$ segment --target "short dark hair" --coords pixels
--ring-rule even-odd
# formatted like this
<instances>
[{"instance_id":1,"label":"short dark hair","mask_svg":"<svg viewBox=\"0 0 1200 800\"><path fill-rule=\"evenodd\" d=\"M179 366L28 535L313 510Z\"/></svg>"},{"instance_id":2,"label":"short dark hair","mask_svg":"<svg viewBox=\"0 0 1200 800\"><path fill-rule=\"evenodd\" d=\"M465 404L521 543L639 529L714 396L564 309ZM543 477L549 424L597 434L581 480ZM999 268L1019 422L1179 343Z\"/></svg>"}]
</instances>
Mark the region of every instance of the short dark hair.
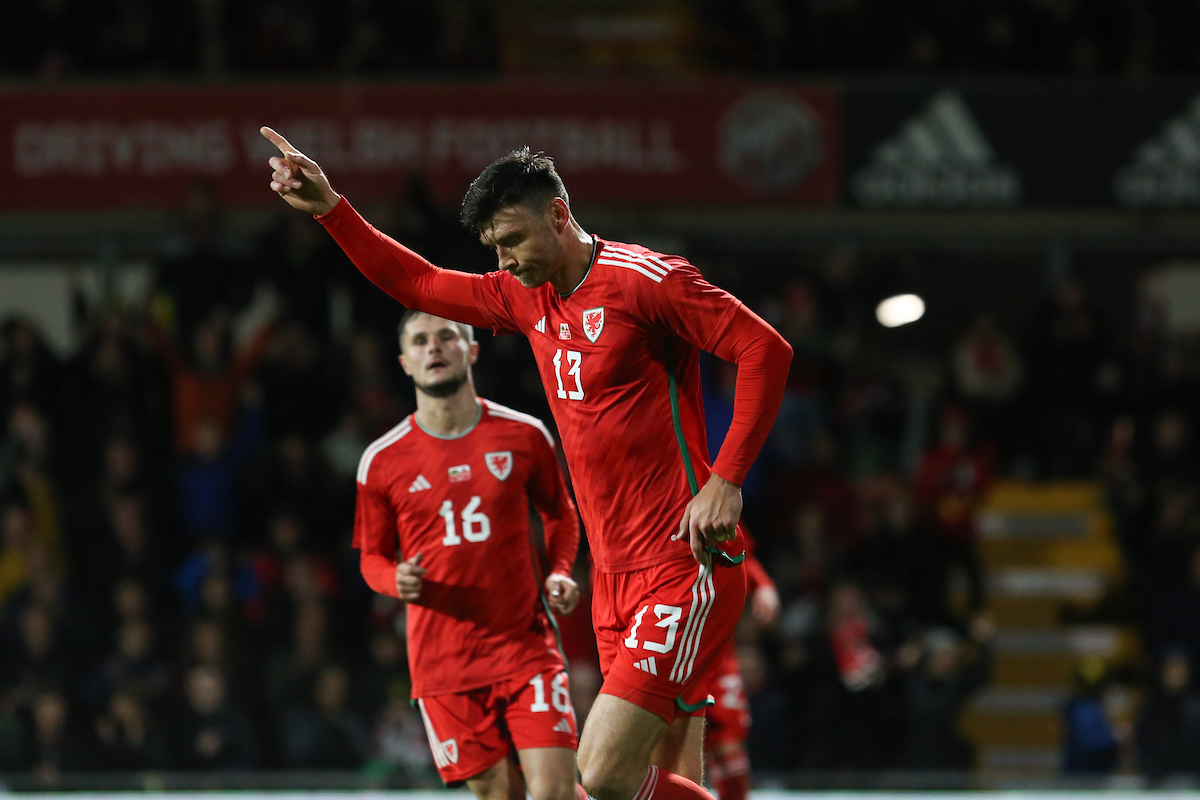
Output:
<instances>
[{"instance_id":1,"label":"short dark hair","mask_svg":"<svg viewBox=\"0 0 1200 800\"><path fill-rule=\"evenodd\" d=\"M397 331L399 347L403 351L403 337L407 324L413 319L419 315L436 316L425 312L413 309L408 309L402 316L398 325ZM465 323L454 321L452 319L453 324L458 327L464 338L469 343L475 343L474 330L472 326Z\"/></svg>"},{"instance_id":2,"label":"short dark hair","mask_svg":"<svg viewBox=\"0 0 1200 800\"><path fill-rule=\"evenodd\" d=\"M463 200L461 217L463 224L479 233L488 228L498 210L526 203L548 203L553 197L559 197L569 205L569 196L551 158L541 152L534 153L527 145L493 162L472 182Z\"/></svg>"}]
</instances>

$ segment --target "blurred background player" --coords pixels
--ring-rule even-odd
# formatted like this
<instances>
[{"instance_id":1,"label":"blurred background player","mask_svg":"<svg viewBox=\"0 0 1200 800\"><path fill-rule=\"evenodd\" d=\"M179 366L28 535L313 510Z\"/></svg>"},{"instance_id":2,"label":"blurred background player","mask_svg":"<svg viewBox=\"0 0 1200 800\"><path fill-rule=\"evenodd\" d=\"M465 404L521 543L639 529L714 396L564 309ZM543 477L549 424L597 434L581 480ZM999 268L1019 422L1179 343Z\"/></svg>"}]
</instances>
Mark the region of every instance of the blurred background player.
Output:
<instances>
[{"instance_id":1,"label":"blurred background player","mask_svg":"<svg viewBox=\"0 0 1200 800\"><path fill-rule=\"evenodd\" d=\"M565 668L540 593L529 519L529 503L541 515L550 567L543 586L554 613L570 614L578 600L578 588L570 576L580 538L576 512L559 470L552 437L539 420L475 396L471 369L479 350L469 326L410 310L399 323L400 364L416 385L417 411L367 448L359 464L354 543L361 551L361 572L373 590L406 601L412 692L422 715L438 772L446 783L465 781L480 800L519 800L528 794L535 800L574 800L577 729Z\"/></svg>"},{"instance_id":2,"label":"blurred background player","mask_svg":"<svg viewBox=\"0 0 1200 800\"><path fill-rule=\"evenodd\" d=\"M683 257L659 254L638 245L608 242L586 232L572 215L567 191L550 158L524 148L494 161L473 181L463 203L462 220L497 254L499 270L483 275L444 270L372 228L332 187L319 166L270 128L260 130L284 155L271 158L271 188L294 208L314 214L361 271L396 300L408 306L528 338L563 442L597 571L592 608L604 681L579 745L579 767L585 789L598 800L706 800L702 779L703 717L709 675L745 604L744 548L737 525L742 511L741 486L773 423L782 399L793 350L776 331L730 294L708 283ZM701 349L738 365L733 420L715 464L708 458L699 372Z\"/></svg>"},{"instance_id":3,"label":"blurred background player","mask_svg":"<svg viewBox=\"0 0 1200 800\"><path fill-rule=\"evenodd\" d=\"M715 668L709 690L715 704L707 709L704 745L704 757L708 780L721 800L746 800L750 784L750 762L746 747L751 719L734 637L730 637ZM774 625L780 615L780 597L775 584L753 552L747 550L745 562L748 598L751 618L755 624L765 628ZM753 542L743 527L748 544Z\"/></svg>"}]
</instances>

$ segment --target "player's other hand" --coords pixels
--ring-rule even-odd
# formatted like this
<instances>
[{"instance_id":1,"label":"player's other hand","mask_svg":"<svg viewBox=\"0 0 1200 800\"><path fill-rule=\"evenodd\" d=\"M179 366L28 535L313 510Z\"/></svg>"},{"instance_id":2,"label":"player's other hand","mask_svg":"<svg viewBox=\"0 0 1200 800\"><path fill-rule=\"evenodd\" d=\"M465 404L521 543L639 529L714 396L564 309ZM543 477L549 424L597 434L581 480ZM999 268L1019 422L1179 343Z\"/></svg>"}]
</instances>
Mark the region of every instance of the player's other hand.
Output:
<instances>
[{"instance_id":1,"label":"player's other hand","mask_svg":"<svg viewBox=\"0 0 1200 800\"><path fill-rule=\"evenodd\" d=\"M778 618L781 606L780 599L777 589L773 586L768 585L758 587L751 596L751 616L758 624L764 627L771 627Z\"/></svg>"},{"instance_id":2,"label":"player's other hand","mask_svg":"<svg viewBox=\"0 0 1200 800\"><path fill-rule=\"evenodd\" d=\"M557 615L570 615L578 604L580 595L578 586L573 579L560 573L553 573L545 579L545 588L551 610Z\"/></svg>"},{"instance_id":3,"label":"player's other hand","mask_svg":"<svg viewBox=\"0 0 1200 800\"><path fill-rule=\"evenodd\" d=\"M270 128L263 126L259 132L280 150L282 157L271 157L268 162L273 171L270 187L292 207L317 216L327 213L342 199L332 188L327 178L319 166L293 146L282 136Z\"/></svg>"},{"instance_id":4,"label":"player's other hand","mask_svg":"<svg viewBox=\"0 0 1200 800\"><path fill-rule=\"evenodd\" d=\"M411 558L397 564L396 573L396 583L399 599L408 602L415 601L419 598L422 586L422 577L429 571L420 566L424 554L419 553Z\"/></svg>"},{"instance_id":5,"label":"player's other hand","mask_svg":"<svg viewBox=\"0 0 1200 800\"><path fill-rule=\"evenodd\" d=\"M741 515L743 505L740 487L712 474L705 485L686 507L675 539L688 536L693 554L698 563L705 563L704 547L716 547L721 543L736 538L736 527Z\"/></svg>"}]
</instances>

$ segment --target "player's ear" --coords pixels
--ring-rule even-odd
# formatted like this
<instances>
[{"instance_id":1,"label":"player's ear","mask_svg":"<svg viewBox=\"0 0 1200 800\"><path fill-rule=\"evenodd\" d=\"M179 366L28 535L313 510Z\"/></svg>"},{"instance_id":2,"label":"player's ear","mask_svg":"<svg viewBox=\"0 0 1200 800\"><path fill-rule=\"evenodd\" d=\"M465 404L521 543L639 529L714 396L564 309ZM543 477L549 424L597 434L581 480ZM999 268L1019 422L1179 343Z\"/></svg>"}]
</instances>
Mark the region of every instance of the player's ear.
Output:
<instances>
[{"instance_id":1,"label":"player's ear","mask_svg":"<svg viewBox=\"0 0 1200 800\"><path fill-rule=\"evenodd\" d=\"M479 346L478 342L471 342L470 345L468 363L473 366L477 361L479 353Z\"/></svg>"},{"instance_id":2,"label":"player's ear","mask_svg":"<svg viewBox=\"0 0 1200 800\"><path fill-rule=\"evenodd\" d=\"M401 354L398 358L398 361L407 376L412 377L412 372L409 366L405 357Z\"/></svg>"},{"instance_id":3,"label":"player's ear","mask_svg":"<svg viewBox=\"0 0 1200 800\"><path fill-rule=\"evenodd\" d=\"M568 206L562 198L558 197L553 197L548 207L547 213L550 224L556 233L562 233L569 223L571 214Z\"/></svg>"}]
</instances>

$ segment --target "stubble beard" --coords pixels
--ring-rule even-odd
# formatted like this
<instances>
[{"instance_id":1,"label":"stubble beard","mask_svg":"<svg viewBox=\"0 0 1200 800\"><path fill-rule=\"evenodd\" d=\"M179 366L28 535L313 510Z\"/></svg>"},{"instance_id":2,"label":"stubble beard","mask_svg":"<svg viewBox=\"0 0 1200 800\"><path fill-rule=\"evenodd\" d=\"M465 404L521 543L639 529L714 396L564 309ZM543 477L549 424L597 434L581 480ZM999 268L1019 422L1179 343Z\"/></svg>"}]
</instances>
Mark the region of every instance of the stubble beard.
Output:
<instances>
[{"instance_id":1,"label":"stubble beard","mask_svg":"<svg viewBox=\"0 0 1200 800\"><path fill-rule=\"evenodd\" d=\"M437 383L425 384L416 384L416 389L427 396L440 399L452 396L458 392L467 382L467 376L464 372L464 374L452 377Z\"/></svg>"}]
</instances>

